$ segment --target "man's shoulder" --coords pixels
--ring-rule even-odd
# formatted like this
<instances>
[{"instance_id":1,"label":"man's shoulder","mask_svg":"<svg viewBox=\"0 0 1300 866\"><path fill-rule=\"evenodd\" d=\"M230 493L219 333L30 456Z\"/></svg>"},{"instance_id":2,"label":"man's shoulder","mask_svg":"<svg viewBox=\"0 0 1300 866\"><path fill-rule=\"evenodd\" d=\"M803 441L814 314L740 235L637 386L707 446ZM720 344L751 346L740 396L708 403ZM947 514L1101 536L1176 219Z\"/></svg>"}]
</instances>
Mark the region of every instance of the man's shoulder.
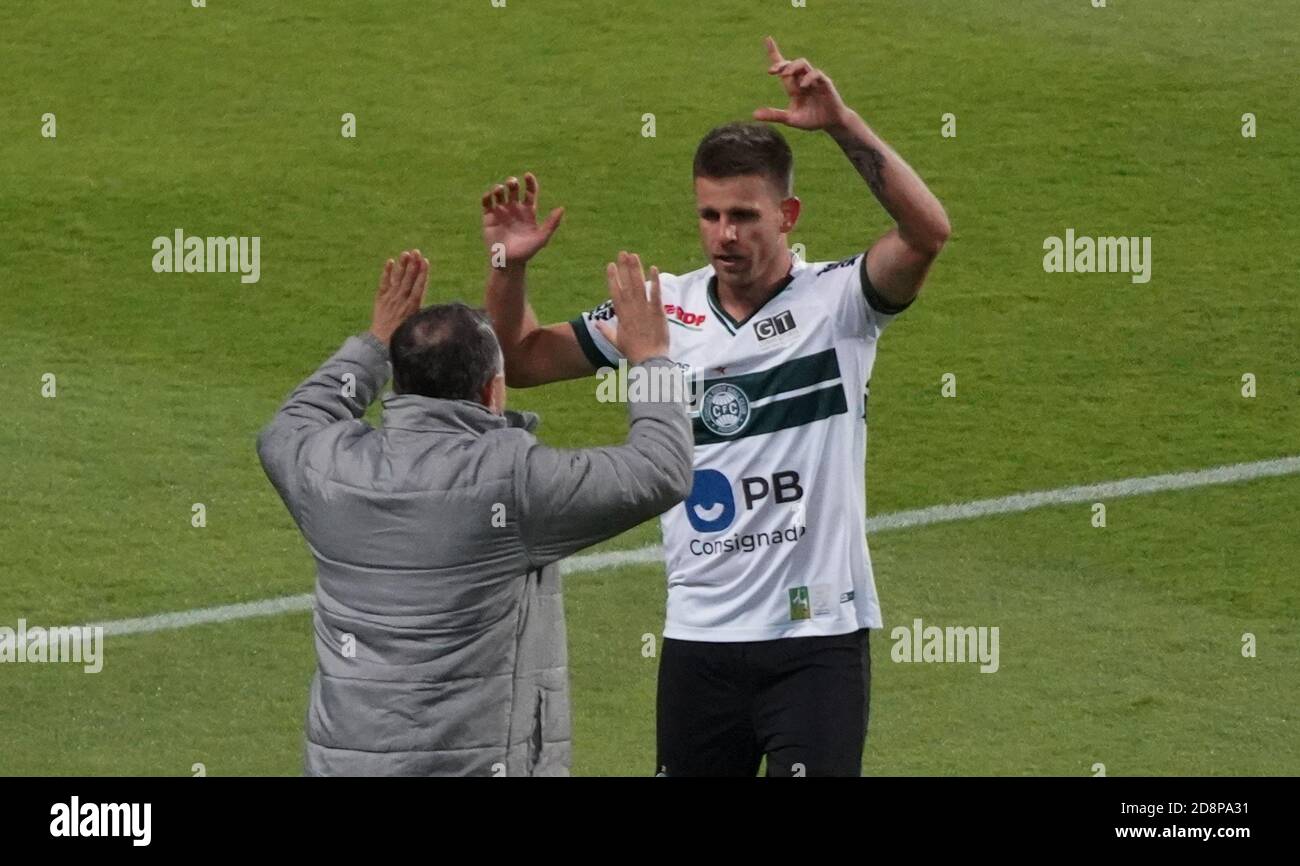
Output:
<instances>
[{"instance_id":1,"label":"man's shoulder","mask_svg":"<svg viewBox=\"0 0 1300 866\"><path fill-rule=\"evenodd\" d=\"M866 257L865 251L860 251L849 256L836 260L809 262L799 266L795 275L797 285L801 289L796 293L805 300L814 299L821 305L828 297L857 298L863 297L865 285L864 272Z\"/></svg>"},{"instance_id":2,"label":"man's shoulder","mask_svg":"<svg viewBox=\"0 0 1300 866\"><path fill-rule=\"evenodd\" d=\"M803 267L813 280L820 280L826 278L841 279L845 277L853 277L853 267L858 264L866 253L861 251L848 257L837 260L808 263Z\"/></svg>"},{"instance_id":3,"label":"man's shoulder","mask_svg":"<svg viewBox=\"0 0 1300 866\"><path fill-rule=\"evenodd\" d=\"M713 276L713 268L707 265L699 269L679 274L660 272L661 296L666 306L685 304L693 299L704 299L709 279ZM607 321L615 317L612 300L606 298L594 307L579 314L569 321L575 324L583 320L592 321Z\"/></svg>"}]
</instances>

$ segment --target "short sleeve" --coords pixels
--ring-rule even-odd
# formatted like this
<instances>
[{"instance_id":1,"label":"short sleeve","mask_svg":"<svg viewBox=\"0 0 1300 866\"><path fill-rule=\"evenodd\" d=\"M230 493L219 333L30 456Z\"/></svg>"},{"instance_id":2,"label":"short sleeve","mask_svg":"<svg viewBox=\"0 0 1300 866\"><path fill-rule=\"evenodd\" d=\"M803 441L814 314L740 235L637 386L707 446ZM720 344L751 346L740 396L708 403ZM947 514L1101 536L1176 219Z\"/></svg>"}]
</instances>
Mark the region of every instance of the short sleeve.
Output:
<instances>
[{"instance_id":1,"label":"short sleeve","mask_svg":"<svg viewBox=\"0 0 1300 866\"><path fill-rule=\"evenodd\" d=\"M866 269L866 253L861 253L849 259L817 266L818 291L833 298L836 305L836 320L844 337L878 337L888 323L911 304L899 306L889 303L872 285Z\"/></svg>"}]
</instances>

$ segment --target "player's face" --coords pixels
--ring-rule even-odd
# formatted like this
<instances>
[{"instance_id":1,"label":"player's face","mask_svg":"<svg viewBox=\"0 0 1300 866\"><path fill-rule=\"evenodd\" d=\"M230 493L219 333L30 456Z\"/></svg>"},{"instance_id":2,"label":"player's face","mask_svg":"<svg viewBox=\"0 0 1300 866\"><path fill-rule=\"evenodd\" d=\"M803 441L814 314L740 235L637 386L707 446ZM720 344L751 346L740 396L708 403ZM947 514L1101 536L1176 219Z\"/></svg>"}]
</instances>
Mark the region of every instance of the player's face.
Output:
<instances>
[{"instance_id":1,"label":"player's face","mask_svg":"<svg viewBox=\"0 0 1300 866\"><path fill-rule=\"evenodd\" d=\"M798 198L784 198L770 179L760 174L724 178L699 177L694 180L702 246L714 268L720 282L739 289L780 280L788 267L788 249L785 236L793 227L799 208Z\"/></svg>"}]
</instances>

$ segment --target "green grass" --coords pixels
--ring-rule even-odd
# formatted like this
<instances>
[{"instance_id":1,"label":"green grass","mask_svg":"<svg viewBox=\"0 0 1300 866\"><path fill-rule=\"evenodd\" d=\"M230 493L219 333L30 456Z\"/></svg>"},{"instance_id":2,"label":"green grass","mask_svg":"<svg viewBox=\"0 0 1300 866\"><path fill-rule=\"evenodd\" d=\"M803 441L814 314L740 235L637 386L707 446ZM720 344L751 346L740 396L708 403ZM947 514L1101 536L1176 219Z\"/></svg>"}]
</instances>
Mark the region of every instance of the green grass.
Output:
<instances>
[{"instance_id":1,"label":"green grass","mask_svg":"<svg viewBox=\"0 0 1300 866\"><path fill-rule=\"evenodd\" d=\"M1289 0L1260 0L1245 17L1232 4L1023 2L813 0L806 9L740 0L582 1L315 3L299 11L245 0L84 2L9 4L0 15L7 60L0 95L6 194L0 198L0 390L9 416L0 428L0 625L104 620L301 593L311 589L311 561L253 454L254 435L289 389L349 333L365 327L378 264L396 249L418 244L434 262L433 299L482 299L476 199L491 181L532 168L543 181L543 206L567 205L566 223L530 273L532 300L543 320L560 320L601 300L603 263L624 247L675 273L700 265L689 179L690 156L704 130L779 99L763 72L762 35L826 68L850 103L920 171L947 206L956 231L919 303L886 333L873 376L868 484L871 513L1300 453L1296 280L1300 230L1289 191L1300 188L1294 86L1300 19ZM1300 773L1297 688L1300 478L1286 478L1110 502L1107 528L1093 529L1086 505L880 534L871 540L887 630L874 636L873 718L865 765L869 773L998 774L1155 774ZM298 773L307 684L314 663L307 616L289 616L110 639L103 673L88 677L72 666L0 665L1 774L185 774L199 761L213 774ZM642 655L642 635L662 630L663 570L648 565L573 576L567 583L577 774L646 774L653 766L655 660ZM791 131L805 216L794 236L816 260L852 255L889 224L830 140ZM890 663L888 629L913 620L1001 627L1002 669ZM189 233L262 236L262 281L243 286L235 275L154 275L151 240L181 227ZM1081 234L1153 236L1153 279L1043 273L1042 239L1073 227ZM623 411L594 402L592 381L511 393L513 405L543 412L542 439L567 447L618 441ZM612 543L631 548L656 539L649 525ZM941 114L957 114L958 138L939 137ZM58 139L40 138L43 113L58 115ZM338 135L343 112L357 114L358 138ZM1241 138L1242 113L1257 114L1259 137ZM939 396L943 373L958 375L958 398ZM192 503L207 505L208 528L190 527ZM658 138L640 137L643 113L656 113ZM57 375L58 398L41 398L42 374ZM1258 658L1240 656L1245 631L1258 636ZM1259 379L1256 399L1239 394L1245 372Z\"/></svg>"}]
</instances>

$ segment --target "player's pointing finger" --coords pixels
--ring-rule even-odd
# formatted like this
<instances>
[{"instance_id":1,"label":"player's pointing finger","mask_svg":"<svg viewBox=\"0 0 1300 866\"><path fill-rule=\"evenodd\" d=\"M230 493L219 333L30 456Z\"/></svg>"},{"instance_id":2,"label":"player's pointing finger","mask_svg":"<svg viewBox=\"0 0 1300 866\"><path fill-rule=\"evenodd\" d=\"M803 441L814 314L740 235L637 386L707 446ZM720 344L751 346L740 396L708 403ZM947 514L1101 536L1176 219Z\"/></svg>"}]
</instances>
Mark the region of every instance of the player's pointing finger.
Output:
<instances>
[{"instance_id":1,"label":"player's pointing finger","mask_svg":"<svg viewBox=\"0 0 1300 866\"><path fill-rule=\"evenodd\" d=\"M772 64L782 63L784 59L774 38L768 35L765 39L765 43L769 59Z\"/></svg>"}]
</instances>

